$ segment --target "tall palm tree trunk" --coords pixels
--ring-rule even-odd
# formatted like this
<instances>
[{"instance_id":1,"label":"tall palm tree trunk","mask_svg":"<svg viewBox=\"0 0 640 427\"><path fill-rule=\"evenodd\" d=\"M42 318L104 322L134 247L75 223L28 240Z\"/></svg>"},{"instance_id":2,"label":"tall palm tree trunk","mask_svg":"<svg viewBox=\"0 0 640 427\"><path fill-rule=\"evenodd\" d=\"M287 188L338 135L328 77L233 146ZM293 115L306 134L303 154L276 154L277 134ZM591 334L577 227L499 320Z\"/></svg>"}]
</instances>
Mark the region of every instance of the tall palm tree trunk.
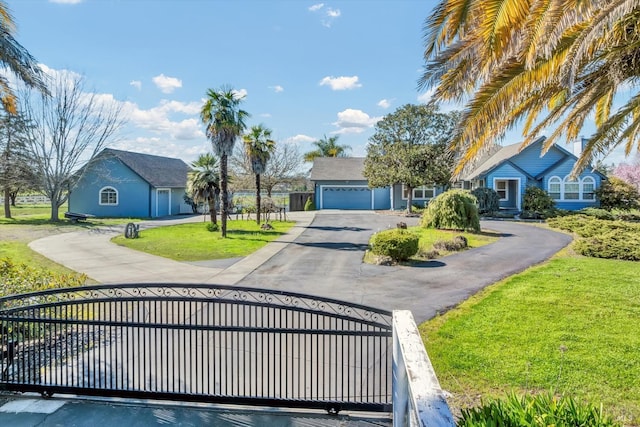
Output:
<instances>
[{"instance_id":1,"label":"tall palm tree trunk","mask_svg":"<svg viewBox=\"0 0 640 427\"><path fill-rule=\"evenodd\" d=\"M260 174L256 174L256 201L257 213L256 220L258 225L260 225L260 221L261 209L260 210L261 205L260 186Z\"/></svg>"},{"instance_id":2,"label":"tall palm tree trunk","mask_svg":"<svg viewBox=\"0 0 640 427\"><path fill-rule=\"evenodd\" d=\"M220 171L221 191L222 201L221 224L221 237L226 239L227 233L227 224L228 202L228 189L227 176L228 172L227 168L228 158L227 154L222 154L221 158Z\"/></svg>"}]
</instances>

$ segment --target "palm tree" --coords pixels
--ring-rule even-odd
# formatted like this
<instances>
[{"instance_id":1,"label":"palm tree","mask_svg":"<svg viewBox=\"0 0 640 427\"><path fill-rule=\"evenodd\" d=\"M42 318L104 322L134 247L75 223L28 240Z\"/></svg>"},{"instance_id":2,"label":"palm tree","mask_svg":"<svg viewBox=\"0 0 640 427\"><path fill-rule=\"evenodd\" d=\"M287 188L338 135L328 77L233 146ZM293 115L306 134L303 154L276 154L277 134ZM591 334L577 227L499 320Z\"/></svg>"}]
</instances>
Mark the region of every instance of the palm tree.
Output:
<instances>
[{"instance_id":1,"label":"palm tree","mask_svg":"<svg viewBox=\"0 0 640 427\"><path fill-rule=\"evenodd\" d=\"M196 203L204 201L208 203L210 214L210 219L212 224L217 224L216 200L220 192L220 178L217 158L210 153L199 155L196 161L190 163L193 170L188 173L187 190Z\"/></svg>"},{"instance_id":2,"label":"palm tree","mask_svg":"<svg viewBox=\"0 0 640 427\"><path fill-rule=\"evenodd\" d=\"M245 119L250 115L245 111L240 109L239 106L244 96L239 95L229 87L224 87L219 90L209 89L206 94L207 98L201 109L201 120L205 124L207 137L211 140L214 153L220 157L220 179L222 194L221 233L222 237L226 237L227 225L227 218L229 209L228 186L228 158L232 153L236 138L240 136L246 128Z\"/></svg>"},{"instance_id":3,"label":"palm tree","mask_svg":"<svg viewBox=\"0 0 640 427\"><path fill-rule=\"evenodd\" d=\"M260 224L260 211L261 201L260 192L261 188L260 181L260 175L265 172L266 165L271 156L274 152L275 148L275 141L271 139L271 130L262 125L252 126L249 133L244 135L243 139L245 144L246 151L250 159L253 172L256 177L256 218L257 224Z\"/></svg>"},{"instance_id":4,"label":"palm tree","mask_svg":"<svg viewBox=\"0 0 640 427\"><path fill-rule=\"evenodd\" d=\"M7 68L29 87L37 88L44 93L48 93L42 77L42 72L38 65L37 61L25 48L16 41L12 34L15 30L15 24L7 6L4 1L0 1L0 64ZM16 101L16 96L9 83L9 77L6 75L0 75L0 101L4 109L13 115L17 112Z\"/></svg>"},{"instance_id":5,"label":"palm tree","mask_svg":"<svg viewBox=\"0 0 640 427\"><path fill-rule=\"evenodd\" d=\"M640 96L637 83L640 72L640 0L634 0L442 0L425 23L425 71L419 83L423 89L435 87L434 102L468 100L453 146L464 152L457 169L457 173L510 128L522 122L525 136L523 147L531 143L544 128L553 128L545 143L546 150L561 137L571 142L579 137L586 119L595 117L596 131L589 139L573 171L577 173L598 157L623 143L627 156L634 147L640 149ZM624 103L620 108L613 108L614 99Z\"/></svg>"},{"instance_id":6,"label":"palm tree","mask_svg":"<svg viewBox=\"0 0 640 427\"><path fill-rule=\"evenodd\" d=\"M329 138L325 135L322 139L312 142L317 148L314 150L304 154L304 160L308 162L313 162L314 159L318 157L346 157L346 151L351 149L351 147L347 145L341 145L337 144L338 136L333 136Z\"/></svg>"}]
</instances>

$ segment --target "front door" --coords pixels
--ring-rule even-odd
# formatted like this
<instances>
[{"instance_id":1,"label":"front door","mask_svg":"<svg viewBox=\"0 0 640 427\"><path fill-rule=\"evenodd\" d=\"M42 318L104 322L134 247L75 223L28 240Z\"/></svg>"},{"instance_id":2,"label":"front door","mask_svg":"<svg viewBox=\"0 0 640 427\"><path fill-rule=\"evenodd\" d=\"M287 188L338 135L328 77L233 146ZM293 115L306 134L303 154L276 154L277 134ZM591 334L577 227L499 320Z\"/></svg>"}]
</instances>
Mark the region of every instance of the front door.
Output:
<instances>
[{"instance_id":1,"label":"front door","mask_svg":"<svg viewBox=\"0 0 640 427\"><path fill-rule=\"evenodd\" d=\"M170 207L170 189L157 189L156 208L156 216L159 217L166 216L171 214Z\"/></svg>"},{"instance_id":2,"label":"front door","mask_svg":"<svg viewBox=\"0 0 640 427\"><path fill-rule=\"evenodd\" d=\"M494 179L494 189L498 194L500 201L500 209L519 209L519 179Z\"/></svg>"}]
</instances>

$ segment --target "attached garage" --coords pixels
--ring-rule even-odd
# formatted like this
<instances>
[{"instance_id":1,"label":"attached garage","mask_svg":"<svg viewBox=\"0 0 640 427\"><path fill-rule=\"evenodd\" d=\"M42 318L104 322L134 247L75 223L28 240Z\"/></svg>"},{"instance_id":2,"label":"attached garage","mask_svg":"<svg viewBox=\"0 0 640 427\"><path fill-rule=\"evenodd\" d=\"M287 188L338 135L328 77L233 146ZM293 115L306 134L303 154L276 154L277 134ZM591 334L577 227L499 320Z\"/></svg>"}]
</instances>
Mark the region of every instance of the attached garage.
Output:
<instances>
[{"instance_id":1,"label":"attached garage","mask_svg":"<svg viewBox=\"0 0 640 427\"><path fill-rule=\"evenodd\" d=\"M315 205L319 209L368 210L384 210L390 208L390 187L370 189L366 179L363 175L364 163L364 158L327 158L315 158L311 173L311 179L314 183L315 191Z\"/></svg>"},{"instance_id":2,"label":"attached garage","mask_svg":"<svg viewBox=\"0 0 640 427\"><path fill-rule=\"evenodd\" d=\"M339 209L364 210L373 209L373 191L366 186L321 186L320 191L320 198L319 209Z\"/></svg>"}]
</instances>

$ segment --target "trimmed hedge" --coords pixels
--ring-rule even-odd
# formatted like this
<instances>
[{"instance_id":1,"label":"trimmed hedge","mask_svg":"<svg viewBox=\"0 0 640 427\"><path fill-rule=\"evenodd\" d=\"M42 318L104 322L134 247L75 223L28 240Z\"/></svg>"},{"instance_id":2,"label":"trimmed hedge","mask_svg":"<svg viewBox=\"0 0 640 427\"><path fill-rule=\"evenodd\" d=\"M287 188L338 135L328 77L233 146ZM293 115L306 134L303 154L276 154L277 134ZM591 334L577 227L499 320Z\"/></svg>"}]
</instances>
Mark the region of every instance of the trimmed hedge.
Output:
<instances>
[{"instance_id":1,"label":"trimmed hedge","mask_svg":"<svg viewBox=\"0 0 640 427\"><path fill-rule=\"evenodd\" d=\"M376 233L372 238L370 242L372 254L391 257L395 261L403 261L407 260L418 252L419 244L419 236L416 235L406 230L400 229L391 229Z\"/></svg>"},{"instance_id":2,"label":"trimmed hedge","mask_svg":"<svg viewBox=\"0 0 640 427\"><path fill-rule=\"evenodd\" d=\"M477 199L467 190L454 189L445 192L432 199L424 213L422 218L421 225L426 228L431 227L439 229L468 230L476 232L480 231L479 215L477 205Z\"/></svg>"}]
</instances>

